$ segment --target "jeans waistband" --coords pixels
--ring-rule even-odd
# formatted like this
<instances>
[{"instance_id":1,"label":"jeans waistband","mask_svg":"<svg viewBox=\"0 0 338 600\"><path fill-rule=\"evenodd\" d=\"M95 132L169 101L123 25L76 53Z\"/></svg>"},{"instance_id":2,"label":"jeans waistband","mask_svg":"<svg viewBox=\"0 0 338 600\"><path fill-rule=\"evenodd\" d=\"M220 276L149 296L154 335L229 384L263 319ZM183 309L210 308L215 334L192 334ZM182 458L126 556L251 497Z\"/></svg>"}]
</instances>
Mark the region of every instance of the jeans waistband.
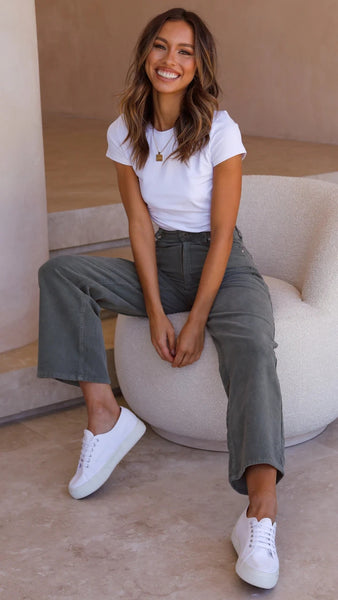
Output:
<instances>
[{"instance_id":1,"label":"jeans waistband","mask_svg":"<svg viewBox=\"0 0 338 600\"><path fill-rule=\"evenodd\" d=\"M198 243L205 242L209 243L211 238L210 231L198 232L189 232L178 230L167 230L159 228L155 235L156 240L165 239L172 242L179 241L181 242L186 241L190 241ZM240 231L236 225L234 231L234 240L238 239L242 242L242 235Z\"/></svg>"},{"instance_id":2,"label":"jeans waistband","mask_svg":"<svg viewBox=\"0 0 338 600\"><path fill-rule=\"evenodd\" d=\"M210 231L198 232L189 232L178 230L166 230L159 228L155 235L156 240L165 239L169 241L178 241L182 242L185 241L206 242L210 241Z\"/></svg>"}]
</instances>

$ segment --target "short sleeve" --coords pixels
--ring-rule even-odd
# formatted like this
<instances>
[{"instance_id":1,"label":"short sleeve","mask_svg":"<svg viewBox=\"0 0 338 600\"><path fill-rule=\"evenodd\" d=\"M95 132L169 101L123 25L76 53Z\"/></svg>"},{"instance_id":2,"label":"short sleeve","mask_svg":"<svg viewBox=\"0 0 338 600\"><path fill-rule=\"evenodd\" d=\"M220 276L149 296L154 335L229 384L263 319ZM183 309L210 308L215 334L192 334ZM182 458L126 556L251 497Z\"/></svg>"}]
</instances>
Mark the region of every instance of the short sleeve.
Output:
<instances>
[{"instance_id":1,"label":"short sleeve","mask_svg":"<svg viewBox=\"0 0 338 600\"><path fill-rule=\"evenodd\" d=\"M107 157L117 162L121 163L125 165L132 165L131 156L131 152L130 145L125 141L128 131L122 116L120 116L110 125L107 132L107 136L108 148L106 154Z\"/></svg>"},{"instance_id":2,"label":"short sleeve","mask_svg":"<svg viewBox=\"0 0 338 600\"><path fill-rule=\"evenodd\" d=\"M229 115L226 111L220 111L215 114L210 134L210 141L211 161L213 166L214 166L236 155L241 154L243 159L246 157L246 150L242 142L241 133L238 125Z\"/></svg>"}]
</instances>

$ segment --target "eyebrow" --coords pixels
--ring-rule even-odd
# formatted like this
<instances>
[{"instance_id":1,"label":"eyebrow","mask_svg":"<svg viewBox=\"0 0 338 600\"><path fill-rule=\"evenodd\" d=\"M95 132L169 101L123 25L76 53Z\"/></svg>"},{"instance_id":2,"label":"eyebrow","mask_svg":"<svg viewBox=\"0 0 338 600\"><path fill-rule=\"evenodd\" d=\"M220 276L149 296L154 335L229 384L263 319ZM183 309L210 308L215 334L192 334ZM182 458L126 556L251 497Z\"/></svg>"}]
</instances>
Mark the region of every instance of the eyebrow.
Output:
<instances>
[{"instance_id":1,"label":"eyebrow","mask_svg":"<svg viewBox=\"0 0 338 600\"><path fill-rule=\"evenodd\" d=\"M180 46L189 47L193 49L194 49L194 46L188 43L179 43L178 45ZM158 36L154 39L159 40L160 40L168 44L168 41L166 39L159 36Z\"/></svg>"}]
</instances>

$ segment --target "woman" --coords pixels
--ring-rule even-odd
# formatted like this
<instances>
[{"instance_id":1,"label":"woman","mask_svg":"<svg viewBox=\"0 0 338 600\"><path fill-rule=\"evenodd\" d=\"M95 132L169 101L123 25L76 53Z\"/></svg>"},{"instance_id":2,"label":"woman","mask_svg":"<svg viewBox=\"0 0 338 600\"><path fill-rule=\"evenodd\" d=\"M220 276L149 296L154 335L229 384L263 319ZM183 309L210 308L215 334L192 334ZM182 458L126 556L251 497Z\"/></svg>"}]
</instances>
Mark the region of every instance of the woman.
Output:
<instances>
[{"instance_id":1,"label":"woman","mask_svg":"<svg viewBox=\"0 0 338 600\"><path fill-rule=\"evenodd\" d=\"M220 374L229 399L228 412L229 478L234 489L249 496L249 504L234 528L232 540L238 555L236 571L245 581L264 588L272 588L278 580L278 559L275 547L276 483L283 475L283 435L280 391L275 369L273 316L268 289L243 244L236 223L241 191L241 162L245 152L238 127L226 112L217 110L218 85L215 76L216 55L214 41L206 26L196 14L180 9L172 9L154 18L146 27L139 40L134 61L129 74L129 85L122 99L120 116L108 129L108 157L115 162L120 192L128 218L130 237L135 262L99 257L69 256L52 259L40 269L41 310L38 376L56 378L81 385L88 412L88 427L85 431L78 469L68 487L73 498L82 498L94 492L104 483L118 463L145 432L144 424L127 409L118 407L109 384L99 313L103 306L124 314L148 316L152 343L161 358L175 368L182 368L198 360L203 349L205 326L210 330L218 352ZM188 319L176 339L172 324L166 314L189 310ZM154 240L152 220L159 226Z\"/></svg>"}]
</instances>

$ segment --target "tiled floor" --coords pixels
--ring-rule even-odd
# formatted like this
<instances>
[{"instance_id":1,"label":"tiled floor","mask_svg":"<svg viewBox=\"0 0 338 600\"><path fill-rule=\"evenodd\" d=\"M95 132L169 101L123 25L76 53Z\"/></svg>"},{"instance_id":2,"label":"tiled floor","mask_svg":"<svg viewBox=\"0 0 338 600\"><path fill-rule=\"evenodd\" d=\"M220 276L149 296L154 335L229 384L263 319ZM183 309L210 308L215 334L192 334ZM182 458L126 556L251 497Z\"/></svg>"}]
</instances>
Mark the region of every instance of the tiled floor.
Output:
<instances>
[{"instance_id":1,"label":"tiled floor","mask_svg":"<svg viewBox=\"0 0 338 600\"><path fill-rule=\"evenodd\" d=\"M0 598L14 600L153 600L240 600L249 598L268 597L275 600L336 600L338 587L337 557L338 553L337 526L338 421L330 425L320 437L286 451L287 474L279 485L278 543L281 566L280 581L274 590L266 591L244 584L234 572L236 556L229 539L233 524L246 504L246 498L235 493L227 482L227 455L182 447L160 438L150 430L117 468L108 482L95 494L79 502L68 496L67 485L77 463L82 429L85 425L85 409L78 408L5 426L0 431L2 488L1 499L1 537Z\"/></svg>"}]
</instances>

